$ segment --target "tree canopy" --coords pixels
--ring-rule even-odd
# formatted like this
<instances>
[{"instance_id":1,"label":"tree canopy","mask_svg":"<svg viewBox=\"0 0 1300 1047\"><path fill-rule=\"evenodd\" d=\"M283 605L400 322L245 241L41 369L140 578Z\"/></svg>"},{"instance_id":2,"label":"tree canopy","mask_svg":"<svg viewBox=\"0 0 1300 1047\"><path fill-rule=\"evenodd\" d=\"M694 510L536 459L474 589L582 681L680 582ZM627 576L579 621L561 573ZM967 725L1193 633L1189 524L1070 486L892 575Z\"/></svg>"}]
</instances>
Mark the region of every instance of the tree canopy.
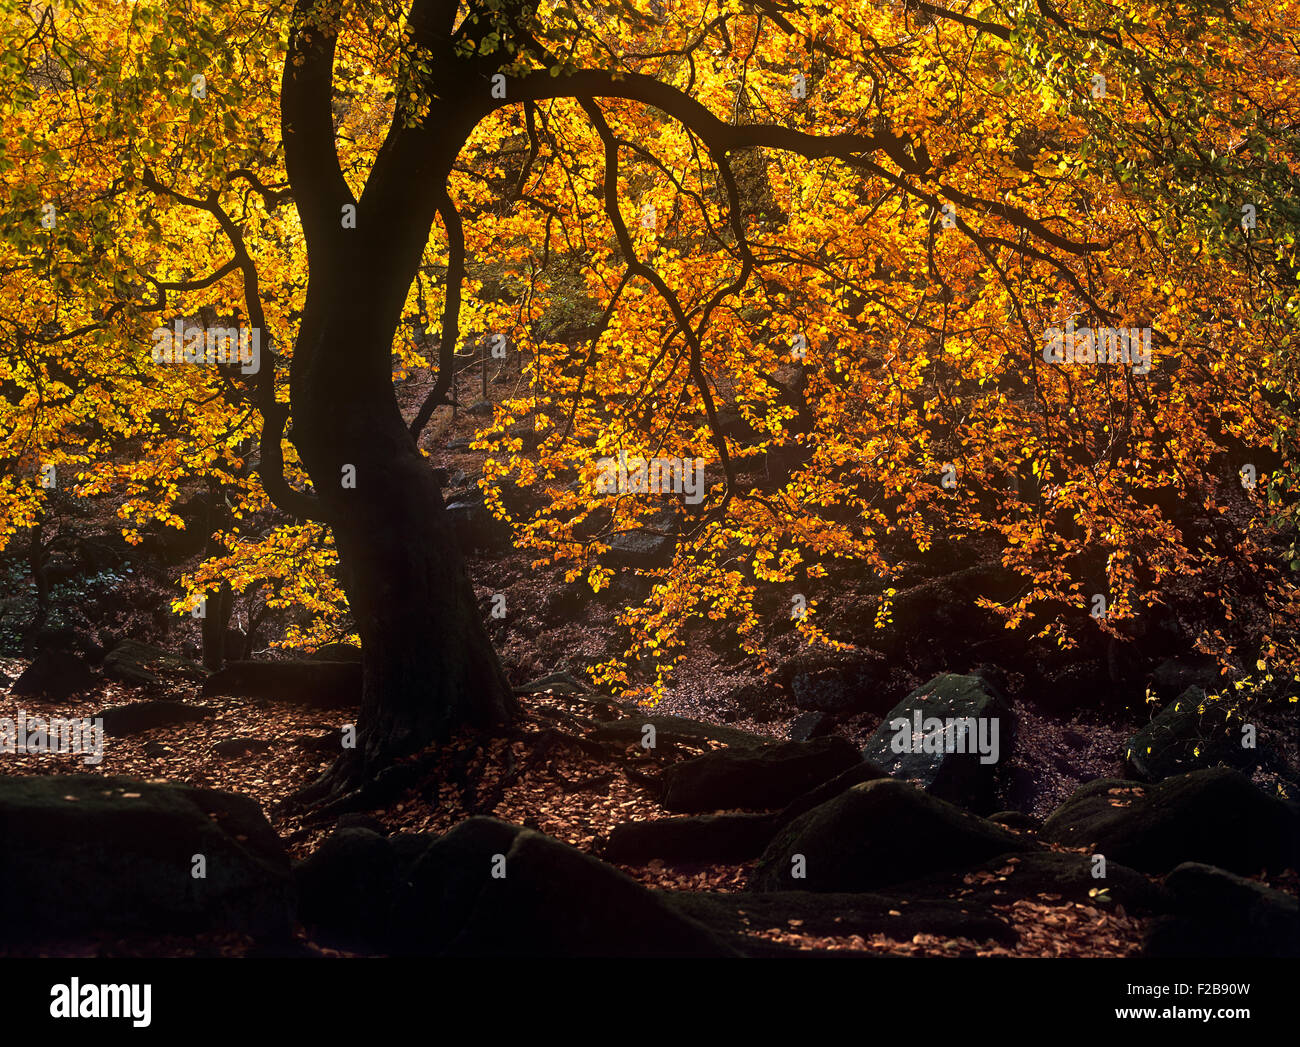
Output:
<instances>
[{"instance_id":1,"label":"tree canopy","mask_svg":"<svg viewBox=\"0 0 1300 1047\"><path fill-rule=\"evenodd\" d=\"M3 3L0 44L0 346L0 544L42 517L47 465L82 494L114 493L128 536L153 521L178 523L176 501L197 482L217 484L230 511L215 554L177 589L177 610L224 582L312 612L312 625L284 637L290 646L331 640L348 619L328 517L310 506L311 479L295 447L291 368L307 299L309 246L357 240L419 254L382 380L431 367L439 376L423 406L404 420L417 437L445 405L457 351L468 338L501 335L523 376L483 425L488 501L541 563L563 563L573 583L608 588L612 536L646 526L678 535L648 600L625 609L626 652L595 670L597 679L628 694L652 696L678 663L691 618L725 619L751 648L762 616L783 614L818 641L818 581L849 562L880 579L882 622L900 565L939 544L991 543L1020 585L983 601L1011 627L1068 646L1097 630L1123 637L1182 580L1222 607L1223 625L1200 640L1223 658L1295 666L1295 379L1298 78L1294 2L976 3L681 0L605 4L358 0ZM598 489L601 460L704 459L707 493L698 503ZM156 331L191 322L260 331L259 363L160 364ZM425 145L455 118L465 125L449 177L423 186ZM426 239L412 185L431 195L437 218ZM374 308L360 279L355 309Z\"/></svg>"}]
</instances>

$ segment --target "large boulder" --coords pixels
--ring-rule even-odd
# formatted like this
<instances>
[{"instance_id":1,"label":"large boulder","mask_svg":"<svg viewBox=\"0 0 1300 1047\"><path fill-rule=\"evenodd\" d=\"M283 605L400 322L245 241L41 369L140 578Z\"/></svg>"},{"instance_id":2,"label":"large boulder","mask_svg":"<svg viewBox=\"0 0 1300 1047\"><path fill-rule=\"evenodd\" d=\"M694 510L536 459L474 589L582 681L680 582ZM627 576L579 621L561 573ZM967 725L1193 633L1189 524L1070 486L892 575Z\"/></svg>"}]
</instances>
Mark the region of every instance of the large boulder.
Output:
<instances>
[{"instance_id":1,"label":"large boulder","mask_svg":"<svg viewBox=\"0 0 1300 1047\"><path fill-rule=\"evenodd\" d=\"M93 575L108 571L116 571L129 566L137 554L136 548L127 541L119 528L112 528L107 531L80 536L76 542L76 560L79 567L88 574Z\"/></svg>"},{"instance_id":2,"label":"large boulder","mask_svg":"<svg viewBox=\"0 0 1300 1047\"><path fill-rule=\"evenodd\" d=\"M1041 826L1041 820L1032 816L1016 810L1007 810L994 813L986 816L989 820L1015 830L1037 831Z\"/></svg>"},{"instance_id":3,"label":"large boulder","mask_svg":"<svg viewBox=\"0 0 1300 1047\"><path fill-rule=\"evenodd\" d=\"M1184 862L1199 861L1242 873L1295 868L1300 857L1300 813L1287 802L1264 794L1239 772L1224 768L1211 768L1168 779L1154 785L1106 778L1081 785L1045 822L1040 834L1045 840L1072 847L1087 847L1111 859L1148 873L1162 874Z\"/></svg>"},{"instance_id":4,"label":"large boulder","mask_svg":"<svg viewBox=\"0 0 1300 1047\"><path fill-rule=\"evenodd\" d=\"M14 682L10 692L14 697L31 698L54 702L63 701L94 686L94 676L84 660L78 655L68 651L51 648L40 652Z\"/></svg>"},{"instance_id":5,"label":"large boulder","mask_svg":"<svg viewBox=\"0 0 1300 1047\"><path fill-rule=\"evenodd\" d=\"M362 688L362 666L358 661L337 662L302 659L274 662L232 661L205 681L201 691L204 696L225 695L279 701L311 708L342 708L358 706L361 700Z\"/></svg>"},{"instance_id":6,"label":"large boulder","mask_svg":"<svg viewBox=\"0 0 1300 1047\"><path fill-rule=\"evenodd\" d=\"M207 670L201 665L153 645L128 639L118 642L103 658L103 669L106 675L125 683L137 686L156 686L165 682L178 680L199 681L207 677Z\"/></svg>"},{"instance_id":7,"label":"large boulder","mask_svg":"<svg viewBox=\"0 0 1300 1047\"><path fill-rule=\"evenodd\" d=\"M200 721L214 715L216 710L207 707L166 700L136 702L99 711L94 718L102 720L104 732L107 736L124 737L160 727L176 726Z\"/></svg>"},{"instance_id":8,"label":"large boulder","mask_svg":"<svg viewBox=\"0 0 1300 1047\"><path fill-rule=\"evenodd\" d=\"M274 748L276 743L268 739L261 739L249 737L237 737L216 742L210 746L210 751L216 756L235 758L263 752Z\"/></svg>"},{"instance_id":9,"label":"large boulder","mask_svg":"<svg viewBox=\"0 0 1300 1047\"><path fill-rule=\"evenodd\" d=\"M78 776L0 777L0 936L11 935L28 942L44 937L95 935L102 932L237 932L272 938L287 936L292 926L294 903L289 857L255 801L243 796L173 784L153 784L122 777Z\"/></svg>"},{"instance_id":10,"label":"large boulder","mask_svg":"<svg viewBox=\"0 0 1300 1047\"><path fill-rule=\"evenodd\" d=\"M458 545L465 554L504 548L508 546L511 534L509 525L498 519L485 504L479 491L477 498L469 497L462 500L452 500L446 506L445 511Z\"/></svg>"},{"instance_id":11,"label":"large boulder","mask_svg":"<svg viewBox=\"0 0 1300 1047\"><path fill-rule=\"evenodd\" d=\"M56 650L81 655L89 665L102 661L105 650L87 631L68 626L56 627L45 627L37 631L31 638L35 651Z\"/></svg>"},{"instance_id":12,"label":"large boulder","mask_svg":"<svg viewBox=\"0 0 1300 1047\"><path fill-rule=\"evenodd\" d=\"M1221 763L1243 770L1251 768L1259 762L1259 750L1242 746L1243 735L1240 715L1233 722L1229 706L1198 687L1188 687L1178 698L1171 702L1149 723L1131 737L1123 747L1126 772L1139 780L1151 782Z\"/></svg>"},{"instance_id":13,"label":"large boulder","mask_svg":"<svg viewBox=\"0 0 1300 1047\"><path fill-rule=\"evenodd\" d=\"M763 854L750 880L750 888L757 891L802 890L821 892L869 891L878 887L978 863L998 855L1036 849L1036 843L895 779L886 778L857 785L791 821L781 830Z\"/></svg>"},{"instance_id":14,"label":"large boulder","mask_svg":"<svg viewBox=\"0 0 1300 1047\"><path fill-rule=\"evenodd\" d=\"M748 718L761 723L769 723L781 718L782 693L768 681L750 681L738 685L722 693L718 698L715 708L720 718L727 722ZM827 717L823 722L824 729L814 732L818 735L829 734L835 723ZM791 740L807 740L813 733L798 738L792 731ZM810 714L817 717L824 714Z\"/></svg>"},{"instance_id":15,"label":"large boulder","mask_svg":"<svg viewBox=\"0 0 1300 1047\"><path fill-rule=\"evenodd\" d=\"M994 810L995 772L999 761L1009 753L1013 739L1013 720L1005 701L982 676L942 674L911 692L889 711L865 745L862 755L895 777L910 781L935 796L985 813Z\"/></svg>"},{"instance_id":16,"label":"large boulder","mask_svg":"<svg viewBox=\"0 0 1300 1047\"><path fill-rule=\"evenodd\" d=\"M607 564L616 569L622 568L651 570L664 567L671 563L677 539L673 535L661 533L645 528L639 528L612 536L609 540L609 549L605 559Z\"/></svg>"},{"instance_id":17,"label":"large boulder","mask_svg":"<svg viewBox=\"0 0 1300 1047\"><path fill-rule=\"evenodd\" d=\"M678 520L676 514L671 511L664 511L644 520L644 526L615 533L607 539L609 549L604 558L607 564L616 569L626 568L652 570L668 566L672 561L677 541Z\"/></svg>"},{"instance_id":18,"label":"large boulder","mask_svg":"<svg viewBox=\"0 0 1300 1047\"><path fill-rule=\"evenodd\" d=\"M393 937L409 898L410 889L400 851L392 839L365 828L340 828L327 838L311 856L293 867L298 892L300 921L322 940L358 949L384 951L391 947ZM427 847L432 837L420 837L416 842L421 850Z\"/></svg>"},{"instance_id":19,"label":"large boulder","mask_svg":"<svg viewBox=\"0 0 1300 1047\"><path fill-rule=\"evenodd\" d=\"M961 657L998 661L1021 652L995 615L979 605L981 599L1004 601L1015 597L1021 585L1020 577L993 558L964 567L942 568L939 574L902 589L891 599L891 623L872 641L892 663L904 656L923 671L937 671ZM939 568L948 557L941 557L930 568Z\"/></svg>"},{"instance_id":20,"label":"large boulder","mask_svg":"<svg viewBox=\"0 0 1300 1047\"><path fill-rule=\"evenodd\" d=\"M413 952L479 956L734 956L734 951L703 926L677 912L660 897L605 863L544 835L488 818L476 817L461 823L428 847L411 871L412 899L407 915L408 947Z\"/></svg>"},{"instance_id":21,"label":"large boulder","mask_svg":"<svg viewBox=\"0 0 1300 1047\"><path fill-rule=\"evenodd\" d=\"M1152 924L1144 949L1145 955L1155 957L1300 957L1300 904L1294 896L1207 864L1190 862L1175 867L1166 878L1165 887L1173 899L1173 914Z\"/></svg>"},{"instance_id":22,"label":"large boulder","mask_svg":"<svg viewBox=\"0 0 1300 1047\"><path fill-rule=\"evenodd\" d=\"M828 734L834 729L835 721L831 715L823 712L803 712L793 720L790 727L790 740L795 741L805 741Z\"/></svg>"},{"instance_id":23,"label":"large boulder","mask_svg":"<svg viewBox=\"0 0 1300 1047\"><path fill-rule=\"evenodd\" d=\"M766 814L727 814L723 815L699 815L620 823L614 827L603 847L602 856L609 861L630 864L643 864L657 858L669 862L702 864L740 862L759 857L776 831L774 816Z\"/></svg>"},{"instance_id":24,"label":"large boulder","mask_svg":"<svg viewBox=\"0 0 1300 1047\"><path fill-rule=\"evenodd\" d=\"M804 649L792 656L778 668L775 679L788 690L798 708L809 711L833 713L849 713L880 710L886 693L882 686L889 673L889 665L881 655L868 649L856 648L841 649L817 646Z\"/></svg>"},{"instance_id":25,"label":"large boulder","mask_svg":"<svg viewBox=\"0 0 1300 1047\"><path fill-rule=\"evenodd\" d=\"M862 761L853 744L840 737L828 737L805 742L788 742L753 748L715 750L699 757L674 764L665 771L663 804L668 810L689 813L738 808L763 810L781 807Z\"/></svg>"}]
</instances>

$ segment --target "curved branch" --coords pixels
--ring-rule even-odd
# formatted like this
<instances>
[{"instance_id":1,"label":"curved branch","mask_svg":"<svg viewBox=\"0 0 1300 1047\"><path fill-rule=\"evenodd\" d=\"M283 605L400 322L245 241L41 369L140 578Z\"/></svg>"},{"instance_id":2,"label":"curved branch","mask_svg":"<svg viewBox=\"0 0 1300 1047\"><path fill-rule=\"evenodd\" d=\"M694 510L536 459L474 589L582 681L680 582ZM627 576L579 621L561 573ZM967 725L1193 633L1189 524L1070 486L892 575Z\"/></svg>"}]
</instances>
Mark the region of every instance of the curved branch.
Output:
<instances>
[{"instance_id":1,"label":"curved branch","mask_svg":"<svg viewBox=\"0 0 1300 1047\"><path fill-rule=\"evenodd\" d=\"M462 219L446 188L442 187L439 195L438 212L443 221L447 236L449 257L445 289L439 356L439 373L434 386L422 404L410 427L411 437L417 441L435 408L446 400L446 394L454 377L454 359L459 330L459 318L465 269L466 250Z\"/></svg>"},{"instance_id":2,"label":"curved branch","mask_svg":"<svg viewBox=\"0 0 1300 1047\"><path fill-rule=\"evenodd\" d=\"M926 175L932 168L926 150L886 128L872 134L854 133L815 135L773 124L726 124L699 102L675 88L643 74L611 74L597 70L581 70L567 76L552 77L544 73L531 74L512 84L510 103L560 97L592 98L611 97L643 102L676 118L701 138L716 158L741 148L768 147L790 152L810 159L835 158L854 163L863 163L862 153L883 152L907 175ZM963 205L983 208L1061 250L1074 254L1085 254L1105 248L1101 243L1075 241L1054 231L1019 208L1004 203L980 199L943 185L939 186L946 196Z\"/></svg>"},{"instance_id":3,"label":"curved branch","mask_svg":"<svg viewBox=\"0 0 1300 1047\"><path fill-rule=\"evenodd\" d=\"M907 174L920 174L925 168L908 150L909 141L886 130L873 134L851 133L815 135L774 124L728 124L716 116L707 107L674 87L644 74L624 73L616 75L600 70L580 70L571 74L553 77L546 73L532 73L512 83L508 101L488 104L488 111L501 105L559 97L590 98L618 98L643 102L673 116L696 133L716 156L741 148L768 147L795 153L811 159L835 157L852 160L857 153L883 151Z\"/></svg>"},{"instance_id":4,"label":"curved branch","mask_svg":"<svg viewBox=\"0 0 1300 1047\"><path fill-rule=\"evenodd\" d=\"M656 290L668 306L689 347L689 368L700 392L707 421L726 479L723 501L715 510L720 510L730 501L735 485L734 470L722 428L702 364L702 352L700 340L678 298L659 273L637 257L634 245L618 207L618 143L598 106L590 99L578 99L591 119L605 146L605 169L604 184L605 206L621 249L628 262L629 271L647 280Z\"/></svg>"},{"instance_id":5,"label":"curved branch","mask_svg":"<svg viewBox=\"0 0 1300 1047\"><path fill-rule=\"evenodd\" d=\"M266 344L262 347L256 386L253 398L263 417L260 445L259 475L264 489L275 505L287 513L303 518L327 522L326 510L319 499L291 487L284 476L282 438L289 411L287 406L276 399L275 376L278 357L272 347L260 293L259 275L240 230L221 206L216 193L212 192L204 199L189 197L160 183L152 171L146 168L141 182L150 189L213 215L232 246L234 257L214 274L202 281L191 281L184 290L213 283L217 274L224 275L238 267L243 278L244 298L251 327L266 335ZM160 302L165 302L165 285L156 283L160 292Z\"/></svg>"}]
</instances>

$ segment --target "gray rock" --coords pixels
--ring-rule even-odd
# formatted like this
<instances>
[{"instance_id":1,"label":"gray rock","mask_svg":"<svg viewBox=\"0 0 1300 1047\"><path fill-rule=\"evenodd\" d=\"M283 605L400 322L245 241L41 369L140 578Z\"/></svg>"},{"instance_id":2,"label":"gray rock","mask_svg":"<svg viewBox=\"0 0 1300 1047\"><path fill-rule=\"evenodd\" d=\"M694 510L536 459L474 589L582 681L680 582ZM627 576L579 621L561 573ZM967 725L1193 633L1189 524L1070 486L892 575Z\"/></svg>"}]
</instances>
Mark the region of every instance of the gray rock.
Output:
<instances>
[{"instance_id":1,"label":"gray rock","mask_svg":"<svg viewBox=\"0 0 1300 1047\"><path fill-rule=\"evenodd\" d=\"M777 677L787 688L800 709L817 712L848 713L882 708L882 684L888 673L888 663L879 653L862 649L840 650L815 646L798 654L779 666Z\"/></svg>"},{"instance_id":2,"label":"gray rock","mask_svg":"<svg viewBox=\"0 0 1300 1047\"><path fill-rule=\"evenodd\" d=\"M855 764L840 774L816 787L790 803L776 815L777 824L782 827L813 808L825 803L856 785L888 777L880 767L869 761L862 761Z\"/></svg>"},{"instance_id":3,"label":"gray rock","mask_svg":"<svg viewBox=\"0 0 1300 1047\"><path fill-rule=\"evenodd\" d=\"M826 713L820 712L806 712L797 716L791 724L790 737L792 741L804 741L825 735L834 727L834 719Z\"/></svg>"},{"instance_id":4,"label":"gray rock","mask_svg":"<svg viewBox=\"0 0 1300 1047\"><path fill-rule=\"evenodd\" d=\"M888 712L863 749L863 755L895 777L914 782L929 793L947 801L985 812L993 809L996 765L1010 753L1015 729L1008 706L983 677L943 674L914 690ZM997 761L987 763L977 748L986 737L986 733ZM898 752L899 729L895 725L902 720L902 736L913 751ZM952 730L945 729L950 720L958 725ZM922 732L914 730L919 715ZM943 721L936 728L930 721Z\"/></svg>"},{"instance_id":5,"label":"gray rock","mask_svg":"<svg viewBox=\"0 0 1300 1047\"><path fill-rule=\"evenodd\" d=\"M467 553L504 548L509 542L511 532L509 526L495 517L479 496L480 500L451 502L446 506L445 511L459 545Z\"/></svg>"},{"instance_id":6,"label":"gray rock","mask_svg":"<svg viewBox=\"0 0 1300 1047\"><path fill-rule=\"evenodd\" d=\"M617 534L608 539L609 550L604 559L613 568L650 569L664 567L671 563L676 543L675 535L658 533L642 528Z\"/></svg>"},{"instance_id":7,"label":"gray rock","mask_svg":"<svg viewBox=\"0 0 1300 1047\"><path fill-rule=\"evenodd\" d=\"M360 827L338 829L307 859L295 865L294 873L299 899L299 920L325 941L361 950L386 951L392 947L403 909L409 904L410 887L400 873L400 858L391 840L373 831ZM427 847L431 839L425 838L422 845Z\"/></svg>"},{"instance_id":8,"label":"gray rock","mask_svg":"<svg viewBox=\"0 0 1300 1047\"><path fill-rule=\"evenodd\" d=\"M775 819L769 814L726 814L677 817L622 823L614 827L602 849L602 856L609 861L630 864L643 864L657 858L668 862L705 864L747 861L760 855L776 831Z\"/></svg>"},{"instance_id":9,"label":"gray rock","mask_svg":"<svg viewBox=\"0 0 1300 1047\"><path fill-rule=\"evenodd\" d=\"M91 689L96 681L85 660L78 655L67 651L50 648L40 652L11 686L11 694L16 697L30 697L52 702L63 701L74 695Z\"/></svg>"},{"instance_id":10,"label":"gray rock","mask_svg":"<svg viewBox=\"0 0 1300 1047\"><path fill-rule=\"evenodd\" d=\"M1190 687L1199 687L1203 690L1212 690L1219 677L1217 660L1211 655L1190 654L1166 659L1152 672L1150 684L1162 698L1171 698L1181 695Z\"/></svg>"},{"instance_id":11,"label":"gray rock","mask_svg":"<svg viewBox=\"0 0 1300 1047\"><path fill-rule=\"evenodd\" d=\"M275 700L312 708L354 708L360 704L362 691L362 665L357 662L334 662L302 659L275 662L233 661L205 681L201 691L202 696L224 695Z\"/></svg>"},{"instance_id":12,"label":"gray rock","mask_svg":"<svg viewBox=\"0 0 1300 1047\"><path fill-rule=\"evenodd\" d=\"M461 823L431 845L411 870L412 902L405 919L411 949L443 955L556 957L563 956L724 956L736 953L702 925L673 909L659 896L599 860L544 835L491 819L476 817Z\"/></svg>"},{"instance_id":13,"label":"gray rock","mask_svg":"<svg viewBox=\"0 0 1300 1047\"><path fill-rule=\"evenodd\" d=\"M994 813L987 816L989 820L1015 830L1030 831L1037 831L1041 826L1040 820L1019 811L1009 810Z\"/></svg>"},{"instance_id":14,"label":"gray rock","mask_svg":"<svg viewBox=\"0 0 1300 1047\"><path fill-rule=\"evenodd\" d=\"M248 738L233 738L214 743L211 747L211 751L216 755L230 757L237 757L268 750L273 746L272 742L264 739Z\"/></svg>"},{"instance_id":15,"label":"gray rock","mask_svg":"<svg viewBox=\"0 0 1300 1047\"><path fill-rule=\"evenodd\" d=\"M119 642L104 656L103 669L106 675L128 684L140 686L156 686L162 683L178 679L196 681L203 680L208 674L202 665L153 645L127 639Z\"/></svg>"}]
</instances>

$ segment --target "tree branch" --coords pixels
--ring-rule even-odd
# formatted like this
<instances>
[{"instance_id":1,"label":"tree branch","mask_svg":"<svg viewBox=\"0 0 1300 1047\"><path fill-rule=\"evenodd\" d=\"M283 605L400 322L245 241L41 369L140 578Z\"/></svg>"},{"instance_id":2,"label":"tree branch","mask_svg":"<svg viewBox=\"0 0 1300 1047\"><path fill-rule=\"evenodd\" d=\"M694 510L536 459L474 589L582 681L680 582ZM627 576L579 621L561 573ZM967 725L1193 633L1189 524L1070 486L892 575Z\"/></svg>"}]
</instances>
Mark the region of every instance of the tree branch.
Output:
<instances>
[{"instance_id":1,"label":"tree branch","mask_svg":"<svg viewBox=\"0 0 1300 1047\"><path fill-rule=\"evenodd\" d=\"M342 207L355 201L343 176L336 151L332 111L333 67L337 30L333 24L334 8L324 0L296 0L281 89L281 129L285 152L285 165L310 251L314 245L335 243L341 231Z\"/></svg>"},{"instance_id":2,"label":"tree branch","mask_svg":"<svg viewBox=\"0 0 1300 1047\"><path fill-rule=\"evenodd\" d=\"M449 256L445 290L439 356L439 372L434 386L424 401L410 427L411 435L417 442L434 409L446 400L446 394L454 378L454 360L459 331L459 320L466 255L462 218L444 186L439 195L438 209L446 230Z\"/></svg>"}]
</instances>

